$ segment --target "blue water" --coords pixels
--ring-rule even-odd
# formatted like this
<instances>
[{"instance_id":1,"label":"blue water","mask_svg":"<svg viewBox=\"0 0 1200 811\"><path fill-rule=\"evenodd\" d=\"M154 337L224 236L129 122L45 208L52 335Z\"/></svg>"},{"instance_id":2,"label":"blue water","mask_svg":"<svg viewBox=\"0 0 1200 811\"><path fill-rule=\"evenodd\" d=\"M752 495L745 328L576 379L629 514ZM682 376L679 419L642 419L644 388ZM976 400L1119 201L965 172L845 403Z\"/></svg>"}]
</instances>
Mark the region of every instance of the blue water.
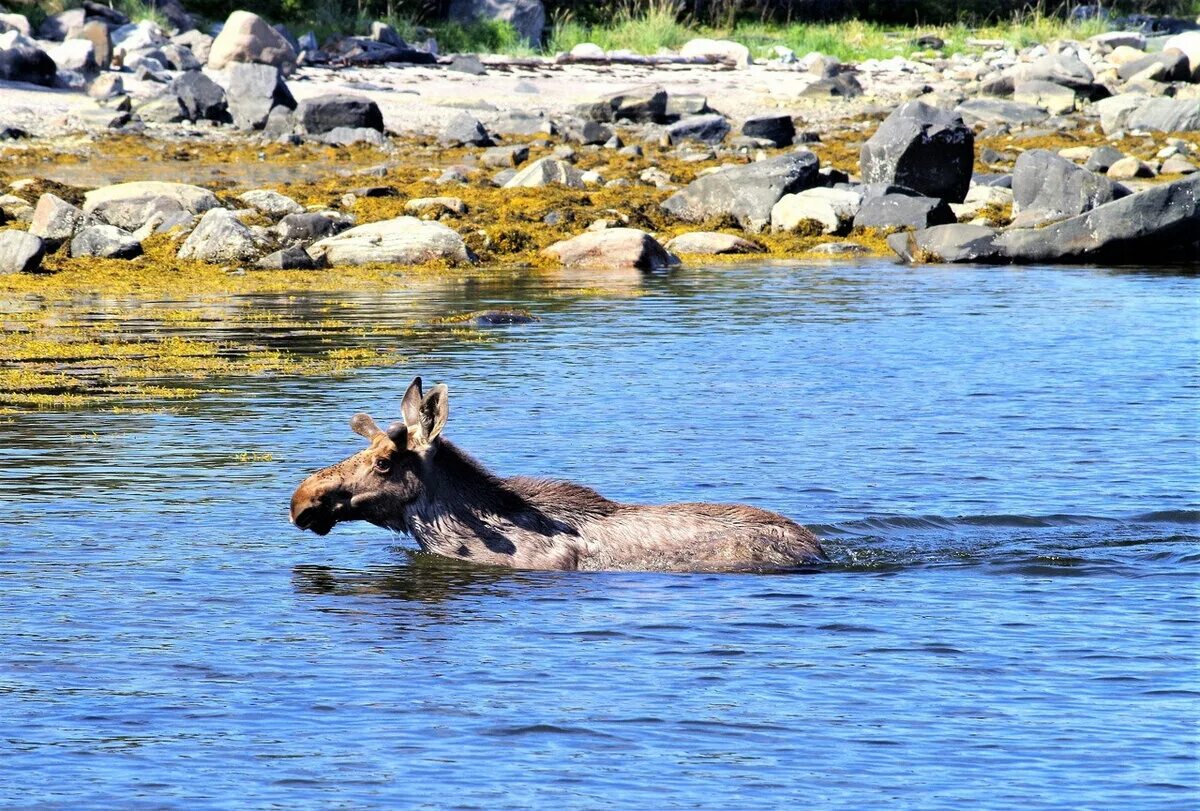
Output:
<instances>
[{"instance_id":1,"label":"blue water","mask_svg":"<svg viewBox=\"0 0 1200 811\"><path fill-rule=\"evenodd\" d=\"M543 321L464 337L427 335L399 347L405 363L331 379L239 381L174 413L22 414L0 423L0 804L8 807L569 808L1194 808L1200 805L1200 365L1200 278L1086 269L903 268L882 264L704 268L624 283L623 295L593 297L534 281L405 289L381 297L271 299L281 309L313 305L377 328L389 318L468 306L529 306ZM738 500L777 509L819 530L835 562L824 572L794 576L528 573L466 567L411 553L411 541L367 525L341 525L325 539L294 530L285 519L289 493L306 474L360 448L345 422L358 409L390 420L413 373L451 387L450 437L498 471L574 478L627 501Z\"/></svg>"}]
</instances>

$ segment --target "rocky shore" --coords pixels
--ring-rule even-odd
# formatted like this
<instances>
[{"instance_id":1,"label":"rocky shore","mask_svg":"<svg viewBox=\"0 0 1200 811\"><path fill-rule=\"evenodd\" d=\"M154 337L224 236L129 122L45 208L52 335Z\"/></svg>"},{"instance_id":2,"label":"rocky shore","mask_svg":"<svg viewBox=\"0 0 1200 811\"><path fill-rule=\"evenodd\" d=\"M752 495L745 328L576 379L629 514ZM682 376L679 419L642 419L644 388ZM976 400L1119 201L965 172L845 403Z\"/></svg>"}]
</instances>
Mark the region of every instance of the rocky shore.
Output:
<instances>
[{"instance_id":1,"label":"rocky shore","mask_svg":"<svg viewBox=\"0 0 1200 811\"><path fill-rule=\"evenodd\" d=\"M936 42L914 43L914 56L849 65L820 54L777 53L759 63L738 43L697 39L675 54L645 57L584 46L554 57L445 56L406 43L382 23L368 36L299 43L250 12L235 12L214 37L194 30L166 32L150 21L131 23L103 5L86 4L33 31L20 15L0 15L0 182L0 274L46 275L96 260L210 263L228 269L311 269L357 265L517 265L654 270L714 255L837 256L890 250L907 262L1135 262L1195 260L1200 231L1200 29L1156 37L1128 31L1016 50L1001 43L977 43L978 55L941 57Z\"/></svg>"}]
</instances>

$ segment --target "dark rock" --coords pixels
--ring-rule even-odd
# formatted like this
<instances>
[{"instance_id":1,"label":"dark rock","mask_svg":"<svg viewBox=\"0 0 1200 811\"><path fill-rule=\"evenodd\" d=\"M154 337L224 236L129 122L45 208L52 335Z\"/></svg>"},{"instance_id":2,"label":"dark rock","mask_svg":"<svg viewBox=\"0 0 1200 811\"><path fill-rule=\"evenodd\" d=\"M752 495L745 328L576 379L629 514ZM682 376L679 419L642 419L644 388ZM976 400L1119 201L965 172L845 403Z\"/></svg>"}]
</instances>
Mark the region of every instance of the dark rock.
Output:
<instances>
[{"instance_id":1,"label":"dark rock","mask_svg":"<svg viewBox=\"0 0 1200 811\"><path fill-rule=\"evenodd\" d=\"M662 203L663 209L678 219L690 222L700 222L712 218L727 216L736 219L743 229L753 232L761 231L770 221L771 208L785 195L811 188L819 182L818 159L810 152L796 152L767 160L727 169L700 177Z\"/></svg>"},{"instance_id":2,"label":"dark rock","mask_svg":"<svg viewBox=\"0 0 1200 811\"><path fill-rule=\"evenodd\" d=\"M944 40L939 37L932 35L924 35L913 40L913 44L917 49L936 50L940 50L944 48L945 44Z\"/></svg>"},{"instance_id":3,"label":"dark rock","mask_svg":"<svg viewBox=\"0 0 1200 811\"><path fill-rule=\"evenodd\" d=\"M614 93L584 104L578 105L576 109L577 115L586 120L606 123L618 121L629 121L645 123L662 123L666 121L668 97L667 92L659 86L643 86Z\"/></svg>"},{"instance_id":4,"label":"dark rock","mask_svg":"<svg viewBox=\"0 0 1200 811\"><path fill-rule=\"evenodd\" d=\"M350 226L347 221L321 213L289 214L282 218L275 228L281 243L290 244L307 245L320 239L335 235Z\"/></svg>"},{"instance_id":5,"label":"dark rock","mask_svg":"<svg viewBox=\"0 0 1200 811\"><path fill-rule=\"evenodd\" d=\"M283 270L300 269L313 269L318 265L303 247L293 246L266 255L255 263L255 267L263 269L279 269Z\"/></svg>"},{"instance_id":6,"label":"dark rock","mask_svg":"<svg viewBox=\"0 0 1200 811\"><path fill-rule=\"evenodd\" d=\"M45 253L45 245L42 239L24 231L12 229L0 229L0 275L24 272L33 272L39 267Z\"/></svg>"},{"instance_id":7,"label":"dark rock","mask_svg":"<svg viewBox=\"0 0 1200 811\"><path fill-rule=\"evenodd\" d=\"M156 0L155 6L158 12L163 15L178 32L185 33L195 29L195 22L191 15L187 12L179 0ZM202 62L207 61L207 52L203 56L196 54L197 58Z\"/></svg>"},{"instance_id":8,"label":"dark rock","mask_svg":"<svg viewBox=\"0 0 1200 811\"><path fill-rule=\"evenodd\" d=\"M0 141L25 139L30 137L29 133L21 128L9 126L0 127Z\"/></svg>"},{"instance_id":9,"label":"dark rock","mask_svg":"<svg viewBox=\"0 0 1200 811\"><path fill-rule=\"evenodd\" d=\"M1118 161L1127 156L1120 150L1110 146L1102 146L1095 149L1085 163L1085 169L1098 173L1106 173L1110 167Z\"/></svg>"},{"instance_id":10,"label":"dark rock","mask_svg":"<svg viewBox=\"0 0 1200 811\"><path fill-rule=\"evenodd\" d=\"M76 232L70 244L70 253L72 257L90 257L120 259L131 259L142 254L141 243L132 234L115 226L103 224L95 224L83 228Z\"/></svg>"},{"instance_id":11,"label":"dark rock","mask_svg":"<svg viewBox=\"0 0 1200 811\"><path fill-rule=\"evenodd\" d=\"M479 121L468 113L464 112L458 114L447 123L440 136L440 142L447 146L490 146L494 143L492 139Z\"/></svg>"},{"instance_id":12,"label":"dark rock","mask_svg":"<svg viewBox=\"0 0 1200 811\"><path fill-rule=\"evenodd\" d=\"M0 80L24 82L50 87L54 86L58 69L53 59L32 41L17 34L15 40L9 48L0 47Z\"/></svg>"},{"instance_id":13,"label":"dark rock","mask_svg":"<svg viewBox=\"0 0 1200 811\"><path fill-rule=\"evenodd\" d=\"M1153 98L1129 114L1126 124L1129 129L1137 130L1168 132L1200 131L1200 99Z\"/></svg>"},{"instance_id":14,"label":"dark rock","mask_svg":"<svg viewBox=\"0 0 1200 811\"><path fill-rule=\"evenodd\" d=\"M795 130L792 118L784 114L767 114L751 117L745 121L742 128L742 134L749 137L758 138L770 141L777 147L791 145L795 136Z\"/></svg>"},{"instance_id":15,"label":"dark rock","mask_svg":"<svg viewBox=\"0 0 1200 811\"><path fill-rule=\"evenodd\" d=\"M398 48L407 48L408 45L395 29L389 25L380 21L376 21L371 24L370 37L373 40L380 43ZM295 43L296 50L299 50L299 42Z\"/></svg>"},{"instance_id":16,"label":"dark rock","mask_svg":"<svg viewBox=\"0 0 1200 811\"><path fill-rule=\"evenodd\" d=\"M800 93L800 97L811 98L855 98L862 95L863 90L859 82L851 74L840 74L832 78L826 78L820 79L810 84Z\"/></svg>"},{"instance_id":17,"label":"dark rock","mask_svg":"<svg viewBox=\"0 0 1200 811\"><path fill-rule=\"evenodd\" d=\"M81 28L86 24L86 11L80 7L46 17L38 29L38 38L47 40L60 41L65 40L69 33L73 30Z\"/></svg>"},{"instance_id":18,"label":"dark rock","mask_svg":"<svg viewBox=\"0 0 1200 811\"><path fill-rule=\"evenodd\" d=\"M958 115L912 100L897 108L880 126L876 132L862 147L860 161L862 178L865 183L886 183L903 185L930 196L957 202L963 201L970 182L974 157L974 135Z\"/></svg>"},{"instance_id":19,"label":"dark rock","mask_svg":"<svg viewBox=\"0 0 1200 811\"><path fill-rule=\"evenodd\" d=\"M708 144L718 144L722 142L731 130L728 120L720 114L707 114L686 117L675 123L668 126L666 131L671 143L675 144L685 141L696 141Z\"/></svg>"},{"instance_id":20,"label":"dark rock","mask_svg":"<svg viewBox=\"0 0 1200 811\"><path fill-rule=\"evenodd\" d=\"M383 119L378 105L368 98L349 94L328 94L303 100L297 108L297 119L307 133L316 134L327 132L337 127L348 127L352 128L367 127L383 132Z\"/></svg>"},{"instance_id":21,"label":"dark rock","mask_svg":"<svg viewBox=\"0 0 1200 811\"><path fill-rule=\"evenodd\" d=\"M163 57L165 66L175 71L198 71L202 68L202 64L188 48L173 44L168 42L159 49Z\"/></svg>"},{"instance_id":22,"label":"dark rock","mask_svg":"<svg viewBox=\"0 0 1200 811\"><path fill-rule=\"evenodd\" d=\"M996 253L995 241L997 233L994 229L977 225L956 223L936 226L916 231L893 234L886 239L888 244L905 262L968 262L993 259Z\"/></svg>"},{"instance_id":23,"label":"dark rock","mask_svg":"<svg viewBox=\"0 0 1200 811\"><path fill-rule=\"evenodd\" d=\"M471 75L485 75L487 72L482 62L477 55L471 54L456 54L446 66L448 70L459 72Z\"/></svg>"},{"instance_id":24,"label":"dark rock","mask_svg":"<svg viewBox=\"0 0 1200 811\"><path fill-rule=\"evenodd\" d=\"M937 198L909 196L905 194L889 193L866 197L854 220L854 227L888 228L893 227L926 228L931 226L954 223L956 218L946 201Z\"/></svg>"},{"instance_id":25,"label":"dark rock","mask_svg":"<svg viewBox=\"0 0 1200 811\"><path fill-rule=\"evenodd\" d=\"M521 38L531 45L541 45L546 19L545 9L541 0L451 0L448 11L450 21L466 25L479 21L490 21L495 20L509 23Z\"/></svg>"},{"instance_id":26,"label":"dark rock","mask_svg":"<svg viewBox=\"0 0 1200 811\"><path fill-rule=\"evenodd\" d=\"M188 119L192 121L205 120L227 122L231 120L227 107L225 91L200 71L188 71L176 78L172 86L172 91L178 99Z\"/></svg>"},{"instance_id":27,"label":"dark rock","mask_svg":"<svg viewBox=\"0 0 1200 811\"><path fill-rule=\"evenodd\" d=\"M128 24L132 21L127 15L115 9L101 3L85 0L80 4L87 18L100 21L112 28L117 28Z\"/></svg>"},{"instance_id":28,"label":"dark rock","mask_svg":"<svg viewBox=\"0 0 1200 811\"><path fill-rule=\"evenodd\" d=\"M234 124L238 128L251 130L264 128L272 109L280 106L290 109L296 109L296 102L277 67L268 64L232 62L227 69L228 88L226 94L228 109Z\"/></svg>"},{"instance_id":29,"label":"dark rock","mask_svg":"<svg viewBox=\"0 0 1200 811\"><path fill-rule=\"evenodd\" d=\"M983 81L980 86L980 93L983 95L1001 97L1011 97L1015 91L1015 81L1013 77L1008 75L1002 75Z\"/></svg>"},{"instance_id":30,"label":"dark rock","mask_svg":"<svg viewBox=\"0 0 1200 811\"><path fill-rule=\"evenodd\" d=\"M530 313L514 310L491 310L472 314L470 323L480 327L520 325L538 322L540 319Z\"/></svg>"},{"instance_id":31,"label":"dark rock","mask_svg":"<svg viewBox=\"0 0 1200 811\"><path fill-rule=\"evenodd\" d=\"M567 140L574 143L586 145L594 144L598 145L603 144L613 137L613 130L608 125L589 119L568 117L559 120L559 128L563 137Z\"/></svg>"},{"instance_id":32,"label":"dark rock","mask_svg":"<svg viewBox=\"0 0 1200 811\"><path fill-rule=\"evenodd\" d=\"M1014 226L1023 227L1040 225L1076 216L1111 201L1121 195L1117 187L1108 179L1079 166L1049 150L1035 149L1024 153L1017 159L1012 177Z\"/></svg>"}]
</instances>

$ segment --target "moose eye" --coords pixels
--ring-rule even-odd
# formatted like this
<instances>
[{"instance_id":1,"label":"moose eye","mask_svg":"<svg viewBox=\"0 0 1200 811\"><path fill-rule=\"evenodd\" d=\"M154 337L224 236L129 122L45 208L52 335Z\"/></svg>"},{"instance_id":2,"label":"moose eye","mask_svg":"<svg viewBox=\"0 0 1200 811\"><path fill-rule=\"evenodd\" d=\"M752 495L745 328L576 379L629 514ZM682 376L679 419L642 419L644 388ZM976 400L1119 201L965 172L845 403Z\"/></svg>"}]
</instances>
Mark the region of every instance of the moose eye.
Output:
<instances>
[{"instance_id":1,"label":"moose eye","mask_svg":"<svg viewBox=\"0 0 1200 811\"><path fill-rule=\"evenodd\" d=\"M376 472L382 474L386 474L390 472L392 467L391 460L387 458L381 457L375 459L373 465Z\"/></svg>"}]
</instances>

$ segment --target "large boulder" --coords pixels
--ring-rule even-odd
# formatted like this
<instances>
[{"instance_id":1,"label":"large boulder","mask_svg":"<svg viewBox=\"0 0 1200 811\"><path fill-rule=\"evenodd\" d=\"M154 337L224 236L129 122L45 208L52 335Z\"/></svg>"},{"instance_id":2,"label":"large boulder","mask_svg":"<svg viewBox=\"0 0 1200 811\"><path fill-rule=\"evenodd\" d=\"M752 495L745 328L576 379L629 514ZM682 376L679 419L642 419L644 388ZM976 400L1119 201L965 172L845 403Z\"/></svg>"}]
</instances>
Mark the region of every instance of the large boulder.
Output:
<instances>
[{"instance_id":1,"label":"large boulder","mask_svg":"<svg viewBox=\"0 0 1200 811\"><path fill-rule=\"evenodd\" d=\"M1026 80L1046 81L1079 90L1090 90L1095 80L1093 72L1074 51L1065 50L1058 53L1045 56L1028 65L1022 66L1017 69L1018 78Z\"/></svg>"},{"instance_id":2,"label":"large boulder","mask_svg":"<svg viewBox=\"0 0 1200 811\"><path fill-rule=\"evenodd\" d=\"M90 20L81 28L70 33L68 39L81 39L91 42L93 49L93 58L97 68L101 70L108 70L113 54L113 46L108 27L103 23L96 20Z\"/></svg>"},{"instance_id":3,"label":"large boulder","mask_svg":"<svg viewBox=\"0 0 1200 811\"><path fill-rule=\"evenodd\" d=\"M975 98L964 101L954 109L968 125L991 126L1001 125L1014 128L1022 127L1044 121L1049 115L1047 110L1033 104L1023 102L992 98Z\"/></svg>"},{"instance_id":4,"label":"large boulder","mask_svg":"<svg viewBox=\"0 0 1200 811\"><path fill-rule=\"evenodd\" d=\"M997 252L995 243L997 231L989 227L964 223L939 225L920 230L892 234L887 239L887 243L905 262L957 262L994 261Z\"/></svg>"},{"instance_id":5,"label":"large boulder","mask_svg":"<svg viewBox=\"0 0 1200 811\"><path fill-rule=\"evenodd\" d=\"M446 124L442 131L439 139L442 144L448 146L491 146L493 141L480 121L470 114L464 111L457 114Z\"/></svg>"},{"instance_id":6,"label":"large boulder","mask_svg":"<svg viewBox=\"0 0 1200 811\"><path fill-rule=\"evenodd\" d=\"M49 87L54 85L58 68L54 60L31 39L15 30L0 35L0 80L30 83Z\"/></svg>"},{"instance_id":7,"label":"large boulder","mask_svg":"<svg viewBox=\"0 0 1200 811\"><path fill-rule=\"evenodd\" d=\"M1191 76L1193 81L1200 81L1200 31L1195 30L1184 32L1171 37L1164 42L1163 47L1164 52L1176 51L1185 55L1188 59Z\"/></svg>"},{"instance_id":8,"label":"large boulder","mask_svg":"<svg viewBox=\"0 0 1200 811\"><path fill-rule=\"evenodd\" d=\"M706 114L686 117L668 126L666 132L671 144L677 144L687 141L693 141L713 145L721 143L729 133L731 128L729 122L723 115L715 113Z\"/></svg>"},{"instance_id":9,"label":"large boulder","mask_svg":"<svg viewBox=\"0 0 1200 811\"><path fill-rule=\"evenodd\" d=\"M81 209L52 194L44 193L38 199L30 226L29 233L42 239L53 249L70 239L85 217Z\"/></svg>"},{"instance_id":10,"label":"large boulder","mask_svg":"<svg viewBox=\"0 0 1200 811\"><path fill-rule=\"evenodd\" d=\"M59 71L73 71L86 76L94 76L98 71L94 45L91 41L84 39L67 39L50 49L48 53L54 61Z\"/></svg>"},{"instance_id":11,"label":"large boulder","mask_svg":"<svg viewBox=\"0 0 1200 811\"><path fill-rule=\"evenodd\" d=\"M32 272L39 267L45 252L45 245L41 238L23 231L12 229L0 229L0 275L23 272Z\"/></svg>"},{"instance_id":12,"label":"large boulder","mask_svg":"<svg viewBox=\"0 0 1200 811\"><path fill-rule=\"evenodd\" d=\"M504 183L503 188L539 187L552 184L562 185L571 188L584 188L583 173L568 163L550 157L546 157L533 162L519 171L510 179Z\"/></svg>"},{"instance_id":13,"label":"large boulder","mask_svg":"<svg viewBox=\"0 0 1200 811\"><path fill-rule=\"evenodd\" d=\"M1031 80L1018 83L1015 87L1013 98L1016 103L1029 105L1043 109L1052 115L1063 115L1074 111L1076 104L1076 95L1073 89L1050 82L1039 80Z\"/></svg>"},{"instance_id":14,"label":"large boulder","mask_svg":"<svg viewBox=\"0 0 1200 811\"><path fill-rule=\"evenodd\" d=\"M1191 77L1191 71L1187 55L1175 50L1146 55L1118 67L1118 77L1123 81L1151 78L1156 81L1168 82L1177 81L1188 81Z\"/></svg>"},{"instance_id":15,"label":"large boulder","mask_svg":"<svg viewBox=\"0 0 1200 811\"><path fill-rule=\"evenodd\" d=\"M630 121L644 123L664 123L667 117L668 93L659 85L646 85L604 95L592 101L583 103L576 107L576 114L587 120L605 123L620 121Z\"/></svg>"},{"instance_id":16,"label":"large boulder","mask_svg":"<svg viewBox=\"0 0 1200 811\"><path fill-rule=\"evenodd\" d=\"M1131 115L1142 107L1149 98L1145 95L1137 93L1124 93L1098 101L1092 106L1100 118L1101 129L1105 135L1111 135L1122 131L1126 129Z\"/></svg>"},{"instance_id":17,"label":"large boulder","mask_svg":"<svg viewBox=\"0 0 1200 811\"><path fill-rule=\"evenodd\" d=\"M241 129L254 130L263 129L273 109L281 107L292 111L297 105L278 68L270 64L232 63L226 72L227 90L226 95L229 111L235 126Z\"/></svg>"},{"instance_id":18,"label":"large boulder","mask_svg":"<svg viewBox=\"0 0 1200 811\"><path fill-rule=\"evenodd\" d=\"M963 200L970 183L974 158L974 135L958 114L931 106L919 101L910 101L895 110L862 147L859 159L863 182L901 185L929 196L956 202Z\"/></svg>"},{"instance_id":19,"label":"large boulder","mask_svg":"<svg viewBox=\"0 0 1200 811\"><path fill-rule=\"evenodd\" d=\"M72 257L89 257L115 259L132 259L142 254L142 247L137 238L127 231L112 225L102 224L93 224L80 229L75 234L70 243L70 253Z\"/></svg>"},{"instance_id":20,"label":"large boulder","mask_svg":"<svg viewBox=\"0 0 1200 811\"><path fill-rule=\"evenodd\" d=\"M792 117L786 114L763 114L748 118L743 124L741 133L745 136L768 141L776 147L788 146L792 143L795 136L795 129Z\"/></svg>"},{"instance_id":21,"label":"large boulder","mask_svg":"<svg viewBox=\"0 0 1200 811\"><path fill-rule=\"evenodd\" d=\"M299 104L296 114L298 120L308 134L322 134L339 127L354 128L369 128L382 132L384 128L382 115L377 104L368 98L352 94L336 93L305 99Z\"/></svg>"},{"instance_id":22,"label":"large boulder","mask_svg":"<svg viewBox=\"0 0 1200 811\"><path fill-rule=\"evenodd\" d=\"M524 41L533 45L541 45L546 19L545 9L541 0L451 0L448 11L449 20L466 26L481 21L496 21L508 23Z\"/></svg>"},{"instance_id":23,"label":"large boulder","mask_svg":"<svg viewBox=\"0 0 1200 811\"><path fill-rule=\"evenodd\" d=\"M232 63L241 62L273 65L289 74L296 66L296 54L292 46L283 36L261 17L248 11L235 11L230 14L220 33L212 43L208 57L208 67L220 70Z\"/></svg>"},{"instance_id":24,"label":"large boulder","mask_svg":"<svg viewBox=\"0 0 1200 811\"><path fill-rule=\"evenodd\" d=\"M1200 131L1200 99L1152 98L1131 112L1126 121L1128 129L1167 132Z\"/></svg>"},{"instance_id":25,"label":"large boulder","mask_svg":"<svg viewBox=\"0 0 1200 811\"><path fill-rule=\"evenodd\" d=\"M712 218L726 216L734 218L746 231L759 232L770 222L772 207L785 195L813 187L818 181L818 158L810 152L801 151L716 172L699 178L664 201L661 207L676 218L689 222L700 222Z\"/></svg>"},{"instance_id":26,"label":"large boulder","mask_svg":"<svg viewBox=\"0 0 1200 811\"><path fill-rule=\"evenodd\" d=\"M225 91L200 71L188 71L178 76L172 84L171 90L178 99L185 114L190 121L210 120L220 122L226 122L230 119Z\"/></svg>"},{"instance_id":27,"label":"large boulder","mask_svg":"<svg viewBox=\"0 0 1200 811\"><path fill-rule=\"evenodd\" d=\"M582 234L576 237L554 243L543 252L557 258L567 267L581 269L635 268L646 271L662 269L678 264L679 260L660 245L650 234L635 228L612 228Z\"/></svg>"},{"instance_id":28,"label":"large boulder","mask_svg":"<svg viewBox=\"0 0 1200 811\"><path fill-rule=\"evenodd\" d=\"M784 195L773 207L771 213L771 225L773 231L792 231L804 223L815 222L822 234L832 234L847 230L862 204L862 194L852 190L818 187L793 194Z\"/></svg>"},{"instance_id":29,"label":"large boulder","mask_svg":"<svg viewBox=\"0 0 1200 811\"><path fill-rule=\"evenodd\" d=\"M244 224L228 209L217 207L207 211L179 249L178 256L183 259L194 259L214 263L235 263L251 261L261 255L266 249L265 241Z\"/></svg>"},{"instance_id":30,"label":"large boulder","mask_svg":"<svg viewBox=\"0 0 1200 811\"><path fill-rule=\"evenodd\" d=\"M436 260L444 260L459 264L468 264L476 261L459 234L445 225L408 216L357 226L337 235L320 240L308 248L308 252L316 261L331 265L360 265L374 263L389 263L413 265Z\"/></svg>"},{"instance_id":31,"label":"large boulder","mask_svg":"<svg viewBox=\"0 0 1200 811\"><path fill-rule=\"evenodd\" d=\"M1005 260L1021 263L1084 261L1144 262L1193 255L1200 236L1200 174L1168 184L1163 184L1100 206L1078 216L1045 227L1012 229L997 237L996 244Z\"/></svg>"},{"instance_id":32,"label":"large boulder","mask_svg":"<svg viewBox=\"0 0 1200 811\"><path fill-rule=\"evenodd\" d=\"M1022 153L1016 161L1012 180L1014 225L1020 227L1041 225L1075 216L1107 203L1120 196L1119 188L1111 181L1048 150L1034 149Z\"/></svg>"},{"instance_id":33,"label":"large boulder","mask_svg":"<svg viewBox=\"0 0 1200 811\"><path fill-rule=\"evenodd\" d=\"M954 223L956 218L950 206L943 199L892 192L867 196L856 214L853 223L854 227L873 228L925 228L930 226Z\"/></svg>"},{"instance_id":34,"label":"large boulder","mask_svg":"<svg viewBox=\"0 0 1200 811\"><path fill-rule=\"evenodd\" d=\"M158 181L138 181L107 186L85 193L83 213L112 225L132 231L142 227L155 212L166 215L184 211L191 214L199 214L218 206L219 202L213 193L200 187L188 184Z\"/></svg>"}]
</instances>

